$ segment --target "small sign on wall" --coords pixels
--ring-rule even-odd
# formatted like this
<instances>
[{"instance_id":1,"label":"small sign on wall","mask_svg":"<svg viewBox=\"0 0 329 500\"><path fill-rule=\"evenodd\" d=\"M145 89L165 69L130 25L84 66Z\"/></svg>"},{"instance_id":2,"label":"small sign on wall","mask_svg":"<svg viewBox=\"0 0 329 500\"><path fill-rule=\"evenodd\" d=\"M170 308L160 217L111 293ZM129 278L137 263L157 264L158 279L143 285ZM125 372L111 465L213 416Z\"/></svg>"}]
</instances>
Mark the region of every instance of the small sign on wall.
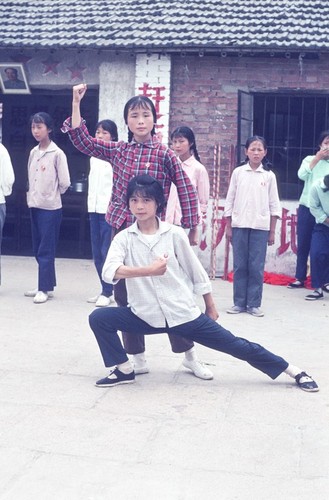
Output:
<instances>
[{"instance_id":1,"label":"small sign on wall","mask_svg":"<svg viewBox=\"0 0 329 500\"><path fill-rule=\"evenodd\" d=\"M26 76L24 68L22 64L13 63L0 63L0 83L1 89L4 94L30 94L30 90Z\"/></svg>"}]
</instances>

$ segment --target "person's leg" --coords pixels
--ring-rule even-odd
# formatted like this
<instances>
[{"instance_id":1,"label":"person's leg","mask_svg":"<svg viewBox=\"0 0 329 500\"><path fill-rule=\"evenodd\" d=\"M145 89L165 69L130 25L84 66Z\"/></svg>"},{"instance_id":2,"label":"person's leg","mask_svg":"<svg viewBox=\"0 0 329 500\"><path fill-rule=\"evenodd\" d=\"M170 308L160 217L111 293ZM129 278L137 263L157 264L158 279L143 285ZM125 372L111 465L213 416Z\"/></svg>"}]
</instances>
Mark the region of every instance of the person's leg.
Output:
<instances>
[{"instance_id":1,"label":"person's leg","mask_svg":"<svg viewBox=\"0 0 329 500\"><path fill-rule=\"evenodd\" d=\"M133 355L137 354L144 353L145 349L145 340L143 334L137 334L126 332L124 329L122 332L122 337L125 349L127 353ZM125 280L120 280L114 287L114 291L115 299L118 305L119 306L123 307L127 306L127 292L126 287Z\"/></svg>"},{"instance_id":2,"label":"person's leg","mask_svg":"<svg viewBox=\"0 0 329 500\"><path fill-rule=\"evenodd\" d=\"M250 230L245 228L232 228L233 268L234 277L233 280L233 301L235 306L237 306L243 310L245 310L247 306L248 259L249 238Z\"/></svg>"},{"instance_id":3,"label":"person's leg","mask_svg":"<svg viewBox=\"0 0 329 500\"><path fill-rule=\"evenodd\" d=\"M104 265L111 242L111 235L112 229L110 225L106 222L105 218L105 214L97 214L99 221L100 243L100 279L102 287L102 295L106 297L111 297L113 294L113 285L109 283L104 282L101 276L103 265Z\"/></svg>"},{"instance_id":4,"label":"person's leg","mask_svg":"<svg viewBox=\"0 0 329 500\"><path fill-rule=\"evenodd\" d=\"M37 217L40 237L40 241L37 253L37 259L39 267L38 290L43 292L52 291L56 285L55 260L56 249L59 235L59 230L62 217L62 209L54 210L46 210L38 209Z\"/></svg>"},{"instance_id":5,"label":"person's leg","mask_svg":"<svg viewBox=\"0 0 329 500\"><path fill-rule=\"evenodd\" d=\"M168 334L168 335L172 350L175 353L184 353L183 365L187 368L191 370L195 376L204 380L210 380L213 378L213 374L203 363L199 361L195 347L194 342L189 339L175 335Z\"/></svg>"},{"instance_id":6,"label":"person's leg","mask_svg":"<svg viewBox=\"0 0 329 500\"><path fill-rule=\"evenodd\" d=\"M273 379L274 379L287 369L288 363L282 358L270 352L260 345L242 338L234 336L231 332L225 329L216 322L212 320L202 313L196 320L178 326L174 328L170 329L170 333L184 336L192 339L196 342L212 349L220 351L247 362L252 366L266 374Z\"/></svg>"},{"instance_id":7,"label":"person's leg","mask_svg":"<svg viewBox=\"0 0 329 500\"><path fill-rule=\"evenodd\" d=\"M263 288L264 270L269 231L258 230L250 229L248 260L248 273L247 296L247 309L252 308L259 308L261 304Z\"/></svg>"},{"instance_id":8,"label":"person's leg","mask_svg":"<svg viewBox=\"0 0 329 500\"><path fill-rule=\"evenodd\" d=\"M311 275L312 286L315 290L304 298L307 300L315 300L323 298L323 293L322 286L328 283L329 273L329 228L322 224L316 224L313 231L310 251Z\"/></svg>"},{"instance_id":9,"label":"person's leg","mask_svg":"<svg viewBox=\"0 0 329 500\"><path fill-rule=\"evenodd\" d=\"M302 283L306 280L307 274L307 263L311 245L312 233L315 224L315 220L309 209L303 205L299 205L298 209L297 224L297 256L296 271L295 275L296 279Z\"/></svg>"},{"instance_id":10,"label":"person's leg","mask_svg":"<svg viewBox=\"0 0 329 500\"><path fill-rule=\"evenodd\" d=\"M129 331L132 335L137 334L142 335L147 332L152 333L162 333L162 329L157 329L152 327L132 313L129 307L118 307L116 308L108 308L96 309L89 317L89 324L94 333L102 355L105 366L113 368L108 376L96 382L96 385L102 387L109 387L120 384L124 384L133 382L135 378L135 374L118 335L118 331Z\"/></svg>"}]
</instances>

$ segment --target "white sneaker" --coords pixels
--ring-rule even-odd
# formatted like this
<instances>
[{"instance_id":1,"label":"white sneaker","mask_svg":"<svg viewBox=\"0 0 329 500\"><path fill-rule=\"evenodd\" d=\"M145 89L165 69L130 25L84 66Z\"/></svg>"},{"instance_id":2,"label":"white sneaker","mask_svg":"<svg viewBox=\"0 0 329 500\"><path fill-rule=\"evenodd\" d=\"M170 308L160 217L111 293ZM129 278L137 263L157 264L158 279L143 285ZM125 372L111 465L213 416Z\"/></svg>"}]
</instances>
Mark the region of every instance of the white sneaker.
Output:
<instances>
[{"instance_id":1,"label":"white sneaker","mask_svg":"<svg viewBox=\"0 0 329 500\"><path fill-rule=\"evenodd\" d=\"M38 291L37 287L36 289L30 290L25 292L24 295L24 296L29 297L35 297L37 295ZM52 298L53 296L53 292L47 292L49 298Z\"/></svg>"},{"instance_id":2,"label":"white sneaker","mask_svg":"<svg viewBox=\"0 0 329 500\"><path fill-rule=\"evenodd\" d=\"M225 311L229 314L238 314L244 312L246 312L246 308L241 307L236 305L233 305L233 306Z\"/></svg>"},{"instance_id":3,"label":"white sneaker","mask_svg":"<svg viewBox=\"0 0 329 500\"><path fill-rule=\"evenodd\" d=\"M33 302L37 304L43 303L47 301L49 297L48 298L48 293L46 293L42 291L38 291L35 296Z\"/></svg>"},{"instance_id":4,"label":"white sneaker","mask_svg":"<svg viewBox=\"0 0 329 500\"><path fill-rule=\"evenodd\" d=\"M95 304L96 307L106 307L110 305L112 301L113 303L114 301L113 296L107 297L103 295L99 295Z\"/></svg>"},{"instance_id":5,"label":"white sneaker","mask_svg":"<svg viewBox=\"0 0 329 500\"><path fill-rule=\"evenodd\" d=\"M149 373L149 368L148 368L146 360L145 361L141 361L135 358L133 354L131 358L131 363L133 367L133 369L136 375Z\"/></svg>"},{"instance_id":6,"label":"white sneaker","mask_svg":"<svg viewBox=\"0 0 329 500\"><path fill-rule=\"evenodd\" d=\"M258 307L248 307L246 312L256 317L262 317L264 316L264 312Z\"/></svg>"},{"instance_id":7,"label":"white sneaker","mask_svg":"<svg viewBox=\"0 0 329 500\"><path fill-rule=\"evenodd\" d=\"M191 361L185 358L184 358L182 363L184 367L185 367L191 370L195 376L202 379L207 380L213 379L213 373L202 363L199 360L195 360Z\"/></svg>"}]
</instances>

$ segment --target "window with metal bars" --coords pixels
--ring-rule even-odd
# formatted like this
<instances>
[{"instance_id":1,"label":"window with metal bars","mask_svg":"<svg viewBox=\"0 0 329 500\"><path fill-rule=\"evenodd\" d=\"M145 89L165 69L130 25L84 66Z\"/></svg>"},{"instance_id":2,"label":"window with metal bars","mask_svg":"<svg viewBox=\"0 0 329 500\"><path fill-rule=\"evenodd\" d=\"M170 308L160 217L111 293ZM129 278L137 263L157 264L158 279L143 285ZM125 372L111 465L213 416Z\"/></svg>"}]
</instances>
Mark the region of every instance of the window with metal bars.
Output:
<instances>
[{"instance_id":1,"label":"window with metal bars","mask_svg":"<svg viewBox=\"0 0 329 500\"><path fill-rule=\"evenodd\" d=\"M244 145L248 137L255 134L265 137L268 147L268 157L273 166L273 170L276 174L281 199L294 200L299 198L303 185L296 175L304 156L314 155L318 147L318 139L321 132L329 128L329 95L317 93L281 92L273 93L250 93L239 91L238 133L238 162L244 161Z\"/></svg>"}]
</instances>

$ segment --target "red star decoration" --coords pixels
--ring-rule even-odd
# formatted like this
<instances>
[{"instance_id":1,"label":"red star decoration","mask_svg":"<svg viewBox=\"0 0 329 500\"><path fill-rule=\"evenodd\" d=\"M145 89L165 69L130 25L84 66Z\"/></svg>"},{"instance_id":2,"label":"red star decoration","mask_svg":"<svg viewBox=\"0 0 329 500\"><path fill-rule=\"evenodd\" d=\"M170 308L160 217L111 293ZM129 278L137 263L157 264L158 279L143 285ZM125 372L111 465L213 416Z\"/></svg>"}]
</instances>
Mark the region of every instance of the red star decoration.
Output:
<instances>
[{"instance_id":1,"label":"red star decoration","mask_svg":"<svg viewBox=\"0 0 329 500\"><path fill-rule=\"evenodd\" d=\"M80 66L78 62L75 62L73 66L67 67L68 70L71 71L71 80L78 79L83 80L83 76L82 72L87 68L85 67Z\"/></svg>"},{"instance_id":2,"label":"red star decoration","mask_svg":"<svg viewBox=\"0 0 329 500\"><path fill-rule=\"evenodd\" d=\"M57 75L58 74L57 65L61 62L59 61L54 60L53 55L50 55L47 60L41 62L45 66L45 68L43 73L44 75L49 73L52 72Z\"/></svg>"},{"instance_id":3,"label":"red star decoration","mask_svg":"<svg viewBox=\"0 0 329 500\"><path fill-rule=\"evenodd\" d=\"M25 64L31 60L32 60L32 57L28 56L24 54L17 54L19 55L11 56L11 59L13 62Z\"/></svg>"}]
</instances>

